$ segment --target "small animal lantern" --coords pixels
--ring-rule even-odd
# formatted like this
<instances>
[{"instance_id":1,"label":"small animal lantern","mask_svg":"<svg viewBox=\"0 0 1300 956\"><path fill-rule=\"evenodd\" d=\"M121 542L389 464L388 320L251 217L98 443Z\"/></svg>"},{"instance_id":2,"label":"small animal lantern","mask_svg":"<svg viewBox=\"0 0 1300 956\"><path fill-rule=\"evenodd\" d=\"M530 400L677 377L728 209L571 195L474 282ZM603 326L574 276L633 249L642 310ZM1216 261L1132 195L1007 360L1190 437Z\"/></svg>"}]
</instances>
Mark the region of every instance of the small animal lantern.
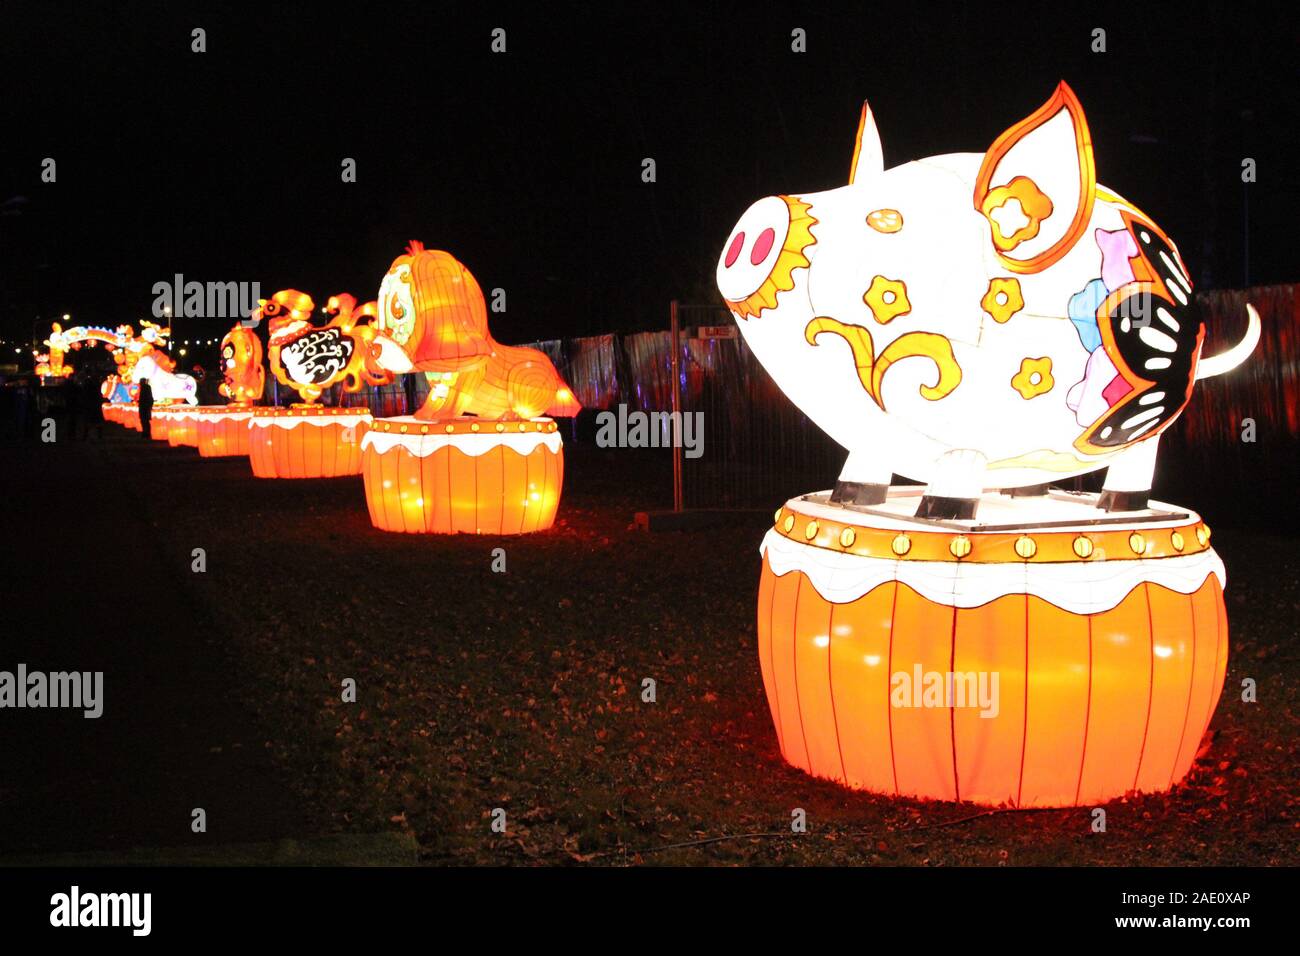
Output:
<instances>
[{"instance_id":1,"label":"small animal lantern","mask_svg":"<svg viewBox=\"0 0 1300 956\"><path fill-rule=\"evenodd\" d=\"M972 518L982 488L1025 488L1110 466L1099 505L1113 511L1145 508L1159 435L1184 409L1196 380L1230 371L1250 354L1259 338L1259 317L1248 305L1249 328L1241 341L1222 355L1201 356L1205 328L1194 306L1188 272L1174 244L1145 213L1095 180L1092 147L1082 107L1064 82L1041 108L1000 135L986 153L936 155L885 171L874 117L864 104L848 185L825 192L765 197L745 211L725 243L716 273L718 286L752 350L788 397L850 452L831 501L866 505L884 501L893 472L928 483L919 517Z\"/></svg>"},{"instance_id":2,"label":"small animal lantern","mask_svg":"<svg viewBox=\"0 0 1300 956\"><path fill-rule=\"evenodd\" d=\"M357 309L355 297L345 293L330 297L324 311L333 317L325 326L314 326L310 320L315 306L310 296L295 290L281 290L268 301L262 299L253 316L268 319L271 367L276 378L283 384L296 389L305 404L314 404L326 389L342 381L347 392L356 392L365 384L383 385L393 378L375 363L373 345L375 330L362 321L375 316L376 304L370 301Z\"/></svg>"},{"instance_id":3,"label":"small animal lantern","mask_svg":"<svg viewBox=\"0 0 1300 956\"><path fill-rule=\"evenodd\" d=\"M576 415L581 407L546 355L534 349L502 345L491 338L487 325L487 312L483 293L470 271L446 251L425 250L421 242L412 241L405 254L395 259L381 284L376 322L379 365L393 372L424 371L431 387L427 401L415 414L422 420L457 418L468 414L490 420Z\"/></svg>"},{"instance_id":4,"label":"small animal lantern","mask_svg":"<svg viewBox=\"0 0 1300 956\"><path fill-rule=\"evenodd\" d=\"M262 361L263 351L260 340L252 329L237 325L223 337L220 348L223 383L219 388L219 393L228 399L231 406L250 406L262 397L265 384L265 374Z\"/></svg>"}]
</instances>

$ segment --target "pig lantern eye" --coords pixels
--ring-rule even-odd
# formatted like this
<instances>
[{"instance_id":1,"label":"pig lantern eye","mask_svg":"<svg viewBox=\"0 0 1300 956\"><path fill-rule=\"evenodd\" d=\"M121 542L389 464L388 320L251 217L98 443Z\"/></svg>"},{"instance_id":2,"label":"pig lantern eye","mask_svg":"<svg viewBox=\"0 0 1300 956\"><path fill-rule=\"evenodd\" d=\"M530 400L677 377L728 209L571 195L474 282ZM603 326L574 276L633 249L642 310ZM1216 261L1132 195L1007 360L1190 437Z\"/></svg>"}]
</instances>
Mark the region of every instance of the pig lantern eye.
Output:
<instances>
[{"instance_id":1,"label":"pig lantern eye","mask_svg":"<svg viewBox=\"0 0 1300 956\"><path fill-rule=\"evenodd\" d=\"M791 197L771 196L754 203L740 218L724 248L716 273L718 288L730 307L742 317L756 316L765 309L776 307L776 293L794 288L794 270L810 265L803 251L816 242L809 229L816 220L808 214L809 205Z\"/></svg>"}]
</instances>

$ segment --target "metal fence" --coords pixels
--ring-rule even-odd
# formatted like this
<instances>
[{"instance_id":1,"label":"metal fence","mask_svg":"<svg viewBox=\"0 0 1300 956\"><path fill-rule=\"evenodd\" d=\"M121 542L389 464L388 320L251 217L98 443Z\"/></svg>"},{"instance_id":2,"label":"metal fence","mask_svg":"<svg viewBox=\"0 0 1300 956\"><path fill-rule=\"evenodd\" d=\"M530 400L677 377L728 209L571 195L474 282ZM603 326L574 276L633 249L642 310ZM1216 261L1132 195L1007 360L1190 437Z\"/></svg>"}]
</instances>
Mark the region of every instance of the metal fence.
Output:
<instances>
[{"instance_id":1,"label":"metal fence","mask_svg":"<svg viewBox=\"0 0 1300 956\"><path fill-rule=\"evenodd\" d=\"M728 312L714 307L681 305L677 308L680 406L683 414L699 416L703 440L698 457L681 456L681 503L687 508L772 508L796 494L829 487L842 467L846 452L785 398L745 344Z\"/></svg>"},{"instance_id":2,"label":"metal fence","mask_svg":"<svg viewBox=\"0 0 1300 956\"><path fill-rule=\"evenodd\" d=\"M626 404L630 410L699 412L703 417L703 454L696 458L682 456L675 478L675 502L687 508L769 508L794 495L831 486L847 455L780 392L739 337L729 312L708 305L677 305L668 311L666 331L531 343L549 354L589 413ZM1197 301L1208 328L1204 354L1215 354L1239 339L1244 331L1247 300L1259 310L1265 328L1259 347L1242 370L1200 383L1181 419L1162 438L1159 478L1171 494L1213 497L1220 508L1238 502L1290 501L1300 475L1300 284L1198 294ZM1243 439L1243 422L1255 421L1259 437L1252 443ZM1096 483L1096 474L1081 481Z\"/></svg>"}]
</instances>

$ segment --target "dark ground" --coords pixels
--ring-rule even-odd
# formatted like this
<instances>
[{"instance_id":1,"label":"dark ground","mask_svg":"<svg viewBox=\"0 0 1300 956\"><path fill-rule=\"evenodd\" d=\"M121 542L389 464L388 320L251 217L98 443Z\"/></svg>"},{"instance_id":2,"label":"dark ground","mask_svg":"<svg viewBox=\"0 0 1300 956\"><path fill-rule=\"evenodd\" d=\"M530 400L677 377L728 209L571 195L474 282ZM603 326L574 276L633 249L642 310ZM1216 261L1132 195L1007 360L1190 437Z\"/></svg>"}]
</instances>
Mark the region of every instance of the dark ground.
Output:
<instances>
[{"instance_id":1,"label":"dark ground","mask_svg":"<svg viewBox=\"0 0 1300 956\"><path fill-rule=\"evenodd\" d=\"M1091 834L1088 809L983 814L971 805L920 804L854 793L790 769L780 758L759 675L753 622L764 517L720 530L651 536L628 529L633 511L663 505L669 486L664 460L570 444L559 523L551 533L511 539L389 535L369 526L360 479L255 481L243 459L207 460L105 424L102 440L0 445L5 553L3 668L105 670L106 706L98 722L67 713L10 711L0 714L0 857L395 833L414 840L425 863L1155 864L1297 864L1297 612L1300 608L1300 566L1294 536L1234 530L1207 514L1228 569L1232 655L1208 750L1173 793L1110 804L1106 835ZM1259 704L1242 704L1237 689L1245 675L1258 681ZM809 833L788 833L794 807L807 809ZM508 834L493 834L489 815L496 806L507 811ZM207 809L208 833L190 833L190 810ZM356 678L358 704L340 703L340 683ZM491 550L506 548L508 573L490 572ZM657 681L658 703L641 703L641 680ZM189 570L195 547L207 549L207 573Z\"/></svg>"}]
</instances>

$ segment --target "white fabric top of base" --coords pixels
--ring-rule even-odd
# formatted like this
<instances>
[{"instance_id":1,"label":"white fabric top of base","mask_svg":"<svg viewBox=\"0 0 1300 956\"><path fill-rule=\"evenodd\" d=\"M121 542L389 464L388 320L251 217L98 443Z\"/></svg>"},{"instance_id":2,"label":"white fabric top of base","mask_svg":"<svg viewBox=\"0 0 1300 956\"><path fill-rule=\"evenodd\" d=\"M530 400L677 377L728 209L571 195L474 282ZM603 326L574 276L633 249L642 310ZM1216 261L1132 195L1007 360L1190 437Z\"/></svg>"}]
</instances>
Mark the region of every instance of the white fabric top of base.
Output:
<instances>
[{"instance_id":1,"label":"white fabric top of base","mask_svg":"<svg viewBox=\"0 0 1300 956\"><path fill-rule=\"evenodd\" d=\"M265 427L274 426L286 429L291 429L303 424L319 427L331 425L339 425L345 428L355 427L362 424L370 425L374 419L370 412L337 414L252 415L249 420L250 427Z\"/></svg>"},{"instance_id":2,"label":"white fabric top of base","mask_svg":"<svg viewBox=\"0 0 1300 956\"><path fill-rule=\"evenodd\" d=\"M458 432L450 434L433 430L435 423L409 416L382 419L387 423L401 423L415 428L430 426L428 433L369 430L362 439L362 451L372 448L381 455L399 446L415 457L426 457L445 447L452 447L471 457L478 457L498 447L505 447L517 454L526 456L542 446L553 454L559 453L563 445L559 431L499 432L492 430L475 433ZM531 419L535 422L549 421L549 419Z\"/></svg>"},{"instance_id":3,"label":"white fabric top of base","mask_svg":"<svg viewBox=\"0 0 1300 956\"><path fill-rule=\"evenodd\" d=\"M1225 567L1213 548L1193 555L1166 558L1097 562L1029 563L1012 562L979 564L948 561L935 562L878 558L833 551L792 541L771 528L759 548L777 576L801 570L824 600L837 604L852 603L880 585L892 581L902 582L936 605L972 609L1009 594L1030 594L1075 614L1094 614L1115 608L1137 586L1149 582L1183 594L1195 593L1212 573L1223 587L1226 582Z\"/></svg>"},{"instance_id":4,"label":"white fabric top of base","mask_svg":"<svg viewBox=\"0 0 1300 956\"><path fill-rule=\"evenodd\" d=\"M253 413L246 410L238 411L205 411L192 413L189 417L193 417L203 422L230 421L243 421L253 418Z\"/></svg>"}]
</instances>

